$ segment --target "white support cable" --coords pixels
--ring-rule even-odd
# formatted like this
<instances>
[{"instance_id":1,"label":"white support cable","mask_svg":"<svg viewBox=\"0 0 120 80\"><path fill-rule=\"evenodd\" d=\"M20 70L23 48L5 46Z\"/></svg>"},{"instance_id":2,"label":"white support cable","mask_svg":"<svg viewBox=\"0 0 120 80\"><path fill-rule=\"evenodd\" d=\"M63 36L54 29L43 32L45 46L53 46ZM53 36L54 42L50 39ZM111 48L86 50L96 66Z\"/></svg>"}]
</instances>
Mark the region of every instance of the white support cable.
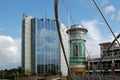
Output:
<instances>
[{"instance_id":1,"label":"white support cable","mask_svg":"<svg viewBox=\"0 0 120 80\"><path fill-rule=\"evenodd\" d=\"M71 23L70 22L70 14L68 14L68 24L69 28Z\"/></svg>"},{"instance_id":2,"label":"white support cable","mask_svg":"<svg viewBox=\"0 0 120 80\"><path fill-rule=\"evenodd\" d=\"M60 18L59 19L64 23L66 22L64 21L62 16L60 10L59 11Z\"/></svg>"},{"instance_id":3,"label":"white support cable","mask_svg":"<svg viewBox=\"0 0 120 80\"><path fill-rule=\"evenodd\" d=\"M75 24L73 19L71 15L69 10L68 9L66 4L64 0L62 0L62 2L64 6L67 13L68 15L69 13L69 16L73 24Z\"/></svg>"},{"instance_id":4,"label":"white support cable","mask_svg":"<svg viewBox=\"0 0 120 80\"><path fill-rule=\"evenodd\" d=\"M71 24L70 20L71 18L70 19L70 15L71 14L67 13L67 19L68 17L67 21L68 19L68 23L69 29ZM59 9L60 21L61 19L62 23L66 23L65 22L62 15L61 14L61 13Z\"/></svg>"},{"instance_id":5,"label":"white support cable","mask_svg":"<svg viewBox=\"0 0 120 80\"><path fill-rule=\"evenodd\" d=\"M63 52L67 66L70 77L71 80L74 80L73 76L70 69L69 65L67 61L67 56L66 58L65 50L63 45L62 38L60 32L60 24L58 18L58 0L54 0L54 10L56 23L58 32L59 38Z\"/></svg>"}]
</instances>

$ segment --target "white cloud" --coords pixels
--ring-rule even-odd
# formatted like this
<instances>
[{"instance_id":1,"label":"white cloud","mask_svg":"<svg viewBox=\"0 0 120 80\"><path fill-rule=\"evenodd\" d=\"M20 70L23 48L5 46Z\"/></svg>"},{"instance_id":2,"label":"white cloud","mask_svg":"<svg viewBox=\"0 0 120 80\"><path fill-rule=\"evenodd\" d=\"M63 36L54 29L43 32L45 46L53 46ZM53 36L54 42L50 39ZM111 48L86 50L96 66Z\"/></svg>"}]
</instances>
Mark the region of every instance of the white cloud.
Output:
<instances>
[{"instance_id":1,"label":"white cloud","mask_svg":"<svg viewBox=\"0 0 120 80\"><path fill-rule=\"evenodd\" d=\"M117 19L120 20L120 12L119 10Z\"/></svg>"},{"instance_id":2,"label":"white cloud","mask_svg":"<svg viewBox=\"0 0 120 80\"><path fill-rule=\"evenodd\" d=\"M3 35L0 35L0 69L11 68L16 67L20 65L21 56L20 52L21 54L21 47L20 49L21 43L20 39L13 39L12 37Z\"/></svg>"},{"instance_id":3,"label":"white cloud","mask_svg":"<svg viewBox=\"0 0 120 80\"><path fill-rule=\"evenodd\" d=\"M48 30L43 28L43 30L42 28L39 32L40 35L41 33L40 37L41 35L41 38L45 38L49 37L55 39L57 35L57 32L53 30ZM43 36L43 34L44 34L44 35ZM53 35L54 35L54 36L53 37Z\"/></svg>"},{"instance_id":4,"label":"white cloud","mask_svg":"<svg viewBox=\"0 0 120 80\"><path fill-rule=\"evenodd\" d=\"M99 44L105 42L112 42L114 39L113 35L109 35L109 38L108 39L104 39L104 36L103 38L101 33L100 35L100 31L98 27L100 26L98 25L104 25L104 24L99 22L96 20L91 20L87 21L81 21L81 24L87 29L88 29L87 37L88 35L86 42L86 46L88 51L91 58L98 57L100 57L100 48ZM119 33L115 33L116 37L118 34ZM118 39L119 41L120 43L120 38ZM87 52L86 54L88 55ZM102 41L103 40L105 41Z\"/></svg>"},{"instance_id":5,"label":"white cloud","mask_svg":"<svg viewBox=\"0 0 120 80\"><path fill-rule=\"evenodd\" d=\"M101 36L98 28L97 29L98 26L96 25L100 24L102 23L100 23L96 20L92 20L90 21L81 21L81 24L87 28L88 30L88 35L90 39L97 40L101 40Z\"/></svg>"},{"instance_id":6,"label":"white cloud","mask_svg":"<svg viewBox=\"0 0 120 80\"><path fill-rule=\"evenodd\" d=\"M89 38L86 42L86 47L89 53L89 54L86 52L86 55L91 55L90 56L90 58L94 58L98 57L96 58L100 57L100 49L99 44L102 42L99 40L89 40Z\"/></svg>"},{"instance_id":7,"label":"white cloud","mask_svg":"<svg viewBox=\"0 0 120 80\"><path fill-rule=\"evenodd\" d=\"M87 49L89 52L91 57L100 57L100 50L99 45L101 42L102 38L100 32L98 28L99 26L97 25L103 25L103 23L101 23L96 20L92 20L88 21L81 21L81 24L85 27L86 27L87 30L88 28L88 39L86 41L86 45Z\"/></svg>"},{"instance_id":8,"label":"white cloud","mask_svg":"<svg viewBox=\"0 0 120 80\"><path fill-rule=\"evenodd\" d=\"M115 15L113 13L111 16L112 21L115 17Z\"/></svg>"},{"instance_id":9,"label":"white cloud","mask_svg":"<svg viewBox=\"0 0 120 80\"><path fill-rule=\"evenodd\" d=\"M106 14L107 14L111 12L114 12L116 10L114 6L112 5L105 7L105 11L104 9L105 13Z\"/></svg>"},{"instance_id":10,"label":"white cloud","mask_svg":"<svg viewBox=\"0 0 120 80\"><path fill-rule=\"evenodd\" d=\"M57 38L57 32L53 30L49 30L42 28L44 29L41 29L37 35L38 35L38 40L39 44L37 45L40 45L39 48L40 49L38 53L38 57L39 55L41 57L43 53L47 53L43 55L47 56L46 57L45 59L47 60L44 60L48 63L50 60L52 63L52 60L60 59L56 57L58 56L56 55L59 55L54 53L57 52L59 44L58 46L58 44L59 42ZM42 58L38 58L38 63L40 63L40 64L44 61L40 59ZM42 51L43 49L44 51L45 52ZM51 56L53 57L50 57Z\"/></svg>"},{"instance_id":11,"label":"white cloud","mask_svg":"<svg viewBox=\"0 0 120 80\"><path fill-rule=\"evenodd\" d=\"M103 6L108 3L108 0L103 0L102 4Z\"/></svg>"}]
</instances>

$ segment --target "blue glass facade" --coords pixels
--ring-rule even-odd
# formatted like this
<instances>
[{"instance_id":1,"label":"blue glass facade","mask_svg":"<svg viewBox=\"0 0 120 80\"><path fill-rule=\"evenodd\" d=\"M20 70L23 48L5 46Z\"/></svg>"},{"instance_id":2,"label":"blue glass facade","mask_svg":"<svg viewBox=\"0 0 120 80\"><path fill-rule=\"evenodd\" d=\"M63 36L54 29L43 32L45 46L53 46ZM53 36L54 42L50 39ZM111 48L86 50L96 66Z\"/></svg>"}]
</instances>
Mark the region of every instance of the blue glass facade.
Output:
<instances>
[{"instance_id":1,"label":"blue glass facade","mask_svg":"<svg viewBox=\"0 0 120 80\"><path fill-rule=\"evenodd\" d=\"M33 18L32 21L32 34L31 32L32 40L31 38L32 42L31 40L32 50L31 48L33 55L34 53L36 54L32 56L32 62L35 63L36 61L36 64L33 64L37 66L37 73L44 74L50 74L48 73L52 74L53 72L53 74L58 72L60 68L60 50L59 37L58 37L56 25L54 20L43 18L45 19L41 19ZM33 69L35 69L34 67L33 65ZM34 56L36 55L37 57Z\"/></svg>"},{"instance_id":2,"label":"blue glass facade","mask_svg":"<svg viewBox=\"0 0 120 80\"><path fill-rule=\"evenodd\" d=\"M21 63L22 67L25 71L25 74L29 74L28 75L32 73L47 74L58 73L56 72L60 71L60 47L59 38L57 33L57 29L56 25L55 20L45 18L41 19L35 18L26 14L26 13L23 14L22 27L22 40L21 57Z\"/></svg>"}]
</instances>

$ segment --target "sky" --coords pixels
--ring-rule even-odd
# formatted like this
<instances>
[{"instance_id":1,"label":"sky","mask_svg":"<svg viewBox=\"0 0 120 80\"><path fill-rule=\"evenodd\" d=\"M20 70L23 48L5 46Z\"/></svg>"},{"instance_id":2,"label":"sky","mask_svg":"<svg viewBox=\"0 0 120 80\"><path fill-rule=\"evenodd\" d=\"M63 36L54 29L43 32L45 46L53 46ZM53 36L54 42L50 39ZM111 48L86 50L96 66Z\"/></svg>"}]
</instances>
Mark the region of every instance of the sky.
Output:
<instances>
[{"instance_id":1,"label":"sky","mask_svg":"<svg viewBox=\"0 0 120 80\"><path fill-rule=\"evenodd\" d=\"M8 69L20 66L21 64L21 41L22 15L24 13L26 13L34 17L40 18L44 18L45 17L54 19L54 0L10 0L0 0L0 69ZM100 14L94 4L92 0L59 0L59 18L60 22L70 26L70 25L77 24L83 25L87 30L88 28L88 32L86 35L86 46L92 58L93 57L99 57L100 53L99 46L100 43L112 41L114 38ZM97 3L107 20L111 27L113 31L116 35L119 33L120 33L120 6L119 8L120 3L119 0L96 0ZM70 18L71 15L72 18L74 23L72 23L72 21ZM68 16L68 11L70 15L70 16Z\"/></svg>"}]
</instances>

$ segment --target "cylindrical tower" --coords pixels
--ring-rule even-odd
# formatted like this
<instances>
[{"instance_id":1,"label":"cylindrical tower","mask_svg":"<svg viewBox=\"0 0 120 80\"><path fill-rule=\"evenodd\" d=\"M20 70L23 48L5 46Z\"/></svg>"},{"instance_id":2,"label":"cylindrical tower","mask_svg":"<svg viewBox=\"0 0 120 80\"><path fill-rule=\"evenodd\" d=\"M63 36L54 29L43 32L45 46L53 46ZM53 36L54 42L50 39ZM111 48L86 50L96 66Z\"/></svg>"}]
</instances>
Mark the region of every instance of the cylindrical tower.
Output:
<instances>
[{"instance_id":1,"label":"cylindrical tower","mask_svg":"<svg viewBox=\"0 0 120 80\"><path fill-rule=\"evenodd\" d=\"M85 64L86 59L84 58L86 58L85 53L85 42L86 42L85 38L85 34L86 34L88 30L84 28L80 25L78 24L74 24L76 25L72 25L70 29L67 30L68 35L69 33L70 38L69 42L70 48L70 53L69 62L71 71L73 76L75 77L79 75L79 76L82 75L80 76L85 76L86 75Z\"/></svg>"}]
</instances>

